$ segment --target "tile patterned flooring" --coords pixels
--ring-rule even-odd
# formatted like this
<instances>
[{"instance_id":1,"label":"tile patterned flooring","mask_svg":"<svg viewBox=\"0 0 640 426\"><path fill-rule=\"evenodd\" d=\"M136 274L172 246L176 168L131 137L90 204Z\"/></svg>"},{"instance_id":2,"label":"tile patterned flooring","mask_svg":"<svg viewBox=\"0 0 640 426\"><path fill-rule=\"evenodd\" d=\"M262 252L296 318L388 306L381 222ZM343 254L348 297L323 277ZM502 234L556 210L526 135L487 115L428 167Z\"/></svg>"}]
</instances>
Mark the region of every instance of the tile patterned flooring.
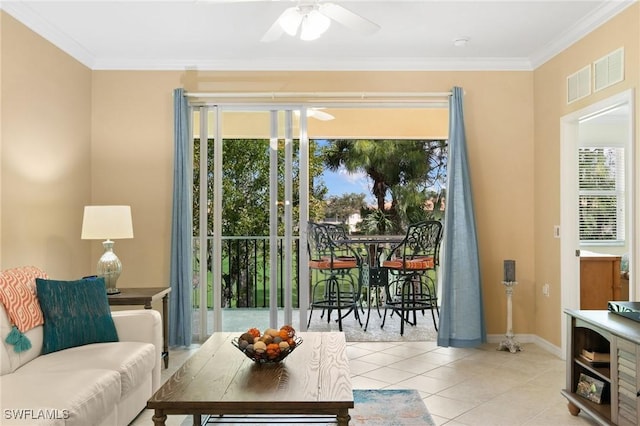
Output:
<instances>
[{"instance_id":1,"label":"tile patterned flooring","mask_svg":"<svg viewBox=\"0 0 640 426\"><path fill-rule=\"evenodd\" d=\"M593 425L598 424L583 414L576 417L570 415L566 406L566 401L560 394L565 378L565 366L562 360L533 344L525 344L522 351L514 354L496 350L496 345L486 344L479 348L469 349L441 348L434 342L349 342L347 349L351 370L353 388L366 389L397 388L413 388L419 391L437 425L457 426L470 425ZM185 360L197 350L195 346L190 349L172 349L170 355L170 368L163 371L162 377L165 381ZM153 425L151 410L144 410L131 425ZM181 425L186 416L169 416L167 424L173 426Z\"/></svg>"}]
</instances>

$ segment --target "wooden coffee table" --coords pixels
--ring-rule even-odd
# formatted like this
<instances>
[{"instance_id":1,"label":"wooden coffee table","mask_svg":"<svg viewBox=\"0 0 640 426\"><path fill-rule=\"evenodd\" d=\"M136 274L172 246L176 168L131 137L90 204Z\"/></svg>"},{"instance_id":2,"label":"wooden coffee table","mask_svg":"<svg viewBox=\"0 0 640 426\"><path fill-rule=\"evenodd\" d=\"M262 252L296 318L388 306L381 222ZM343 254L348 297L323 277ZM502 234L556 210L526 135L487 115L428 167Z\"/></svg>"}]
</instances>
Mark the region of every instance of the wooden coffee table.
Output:
<instances>
[{"instance_id":1,"label":"wooden coffee table","mask_svg":"<svg viewBox=\"0 0 640 426\"><path fill-rule=\"evenodd\" d=\"M155 410L153 418L155 426L165 425L168 414L193 415L195 425L214 417L217 421L248 416L268 417L268 421L277 424L284 418L289 422L318 421L325 417L338 425L348 425L350 418L348 411L354 404L344 333L335 332L307 332L298 334L304 341L282 363L271 365L259 365L250 360L230 342L241 333L214 333L202 346L148 401L147 408Z\"/></svg>"}]
</instances>

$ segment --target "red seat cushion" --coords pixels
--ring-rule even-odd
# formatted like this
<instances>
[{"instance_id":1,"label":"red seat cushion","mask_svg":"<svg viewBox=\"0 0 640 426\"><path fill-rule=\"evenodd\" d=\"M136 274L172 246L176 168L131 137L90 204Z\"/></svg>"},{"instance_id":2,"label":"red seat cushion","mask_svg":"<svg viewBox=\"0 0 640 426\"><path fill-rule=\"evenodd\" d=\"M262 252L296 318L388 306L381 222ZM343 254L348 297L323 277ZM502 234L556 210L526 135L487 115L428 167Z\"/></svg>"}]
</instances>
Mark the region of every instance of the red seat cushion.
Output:
<instances>
[{"instance_id":1,"label":"red seat cushion","mask_svg":"<svg viewBox=\"0 0 640 426\"><path fill-rule=\"evenodd\" d=\"M400 259L388 260L383 262L382 266L386 268L392 269L405 270L417 270L432 269L435 265L433 257L419 257L421 258L407 259L409 260Z\"/></svg>"},{"instance_id":2,"label":"red seat cushion","mask_svg":"<svg viewBox=\"0 0 640 426\"><path fill-rule=\"evenodd\" d=\"M355 258L349 259L344 260L339 258L333 260L333 264L330 259L325 258L321 259L309 260L309 267L313 269L349 269L358 267Z\"/></svg>"}]
</instances>

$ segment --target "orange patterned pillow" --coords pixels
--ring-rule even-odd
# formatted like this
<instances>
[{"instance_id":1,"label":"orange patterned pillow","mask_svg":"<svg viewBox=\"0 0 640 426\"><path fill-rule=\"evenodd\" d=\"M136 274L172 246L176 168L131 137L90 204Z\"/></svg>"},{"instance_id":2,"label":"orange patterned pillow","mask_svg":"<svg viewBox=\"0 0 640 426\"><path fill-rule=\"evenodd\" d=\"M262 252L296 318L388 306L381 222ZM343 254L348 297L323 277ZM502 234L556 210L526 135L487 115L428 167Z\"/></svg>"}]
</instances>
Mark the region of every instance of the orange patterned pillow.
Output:
<instances>
[{"instance_id":1,"label":"orange patterned pillow","mask_svg":"<svg viewBox=\"0 0 640 426\"><path fill-rule=\"evenodd\" d=\"M46 274L38 268L33 266L24 266L26 267L13 268L0 272L0 301L4 306L12 323L23 333L31 329L44 323L43 313L36 297L36 278L47 278Z\"/></svg>"}]
</instances>

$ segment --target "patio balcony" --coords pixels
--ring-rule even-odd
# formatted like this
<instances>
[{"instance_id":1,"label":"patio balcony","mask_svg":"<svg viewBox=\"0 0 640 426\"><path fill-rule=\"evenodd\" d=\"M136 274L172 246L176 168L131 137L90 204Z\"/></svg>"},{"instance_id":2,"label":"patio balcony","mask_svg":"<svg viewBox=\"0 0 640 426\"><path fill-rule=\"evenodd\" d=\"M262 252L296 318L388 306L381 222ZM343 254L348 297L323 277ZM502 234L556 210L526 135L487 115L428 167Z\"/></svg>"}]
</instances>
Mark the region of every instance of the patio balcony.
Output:
<instances>
[{"instance_id":1,"label":"patio balcony","mask_svg":"<svg viewBox=\"0 0 640 426\"><path fill-rule=\"evenodd\" d=\"M194 331L200 330L201 317L200 302L201 291L206 290L206 335L213 333L213 308L218 305L223 311L222 331L244 331L251 327L268 328L270 283L269 268L269 237L257 236L222 237L222 251L223 301L214 305L212 286L212 272L208 271L206 284L200 281L199 239L194 238L194 278L192 300ZM351 313L343 321L343 330L350 341L391 341L434 340L436 333L430 318L421 319L416 327L410 327L402 338L399 333L400 325L398 316L388 318L384 330L380 327L382 320L376 308L371 308L371 324L366 332ZM290 248L292 255L292 326L297 329L301 328L299 313L300 300L299 295L300 282L299 277L300 264L298 259L299 239L295 238ZM284 272L284 238L278 237L278 264L280 265L276 283L277 289L278 324L284 324ZM323 318L317 313L312 319L309 331L338 331L335 315L328 321L326 314ZM213 238L207 239L208 256L212 256ZM318 277L312 273L309 278L312 284ZM198 340L200 334L196 332L194 337ZM362 304L366 312L366 300Z\"/></svg>"}]
</instances>

